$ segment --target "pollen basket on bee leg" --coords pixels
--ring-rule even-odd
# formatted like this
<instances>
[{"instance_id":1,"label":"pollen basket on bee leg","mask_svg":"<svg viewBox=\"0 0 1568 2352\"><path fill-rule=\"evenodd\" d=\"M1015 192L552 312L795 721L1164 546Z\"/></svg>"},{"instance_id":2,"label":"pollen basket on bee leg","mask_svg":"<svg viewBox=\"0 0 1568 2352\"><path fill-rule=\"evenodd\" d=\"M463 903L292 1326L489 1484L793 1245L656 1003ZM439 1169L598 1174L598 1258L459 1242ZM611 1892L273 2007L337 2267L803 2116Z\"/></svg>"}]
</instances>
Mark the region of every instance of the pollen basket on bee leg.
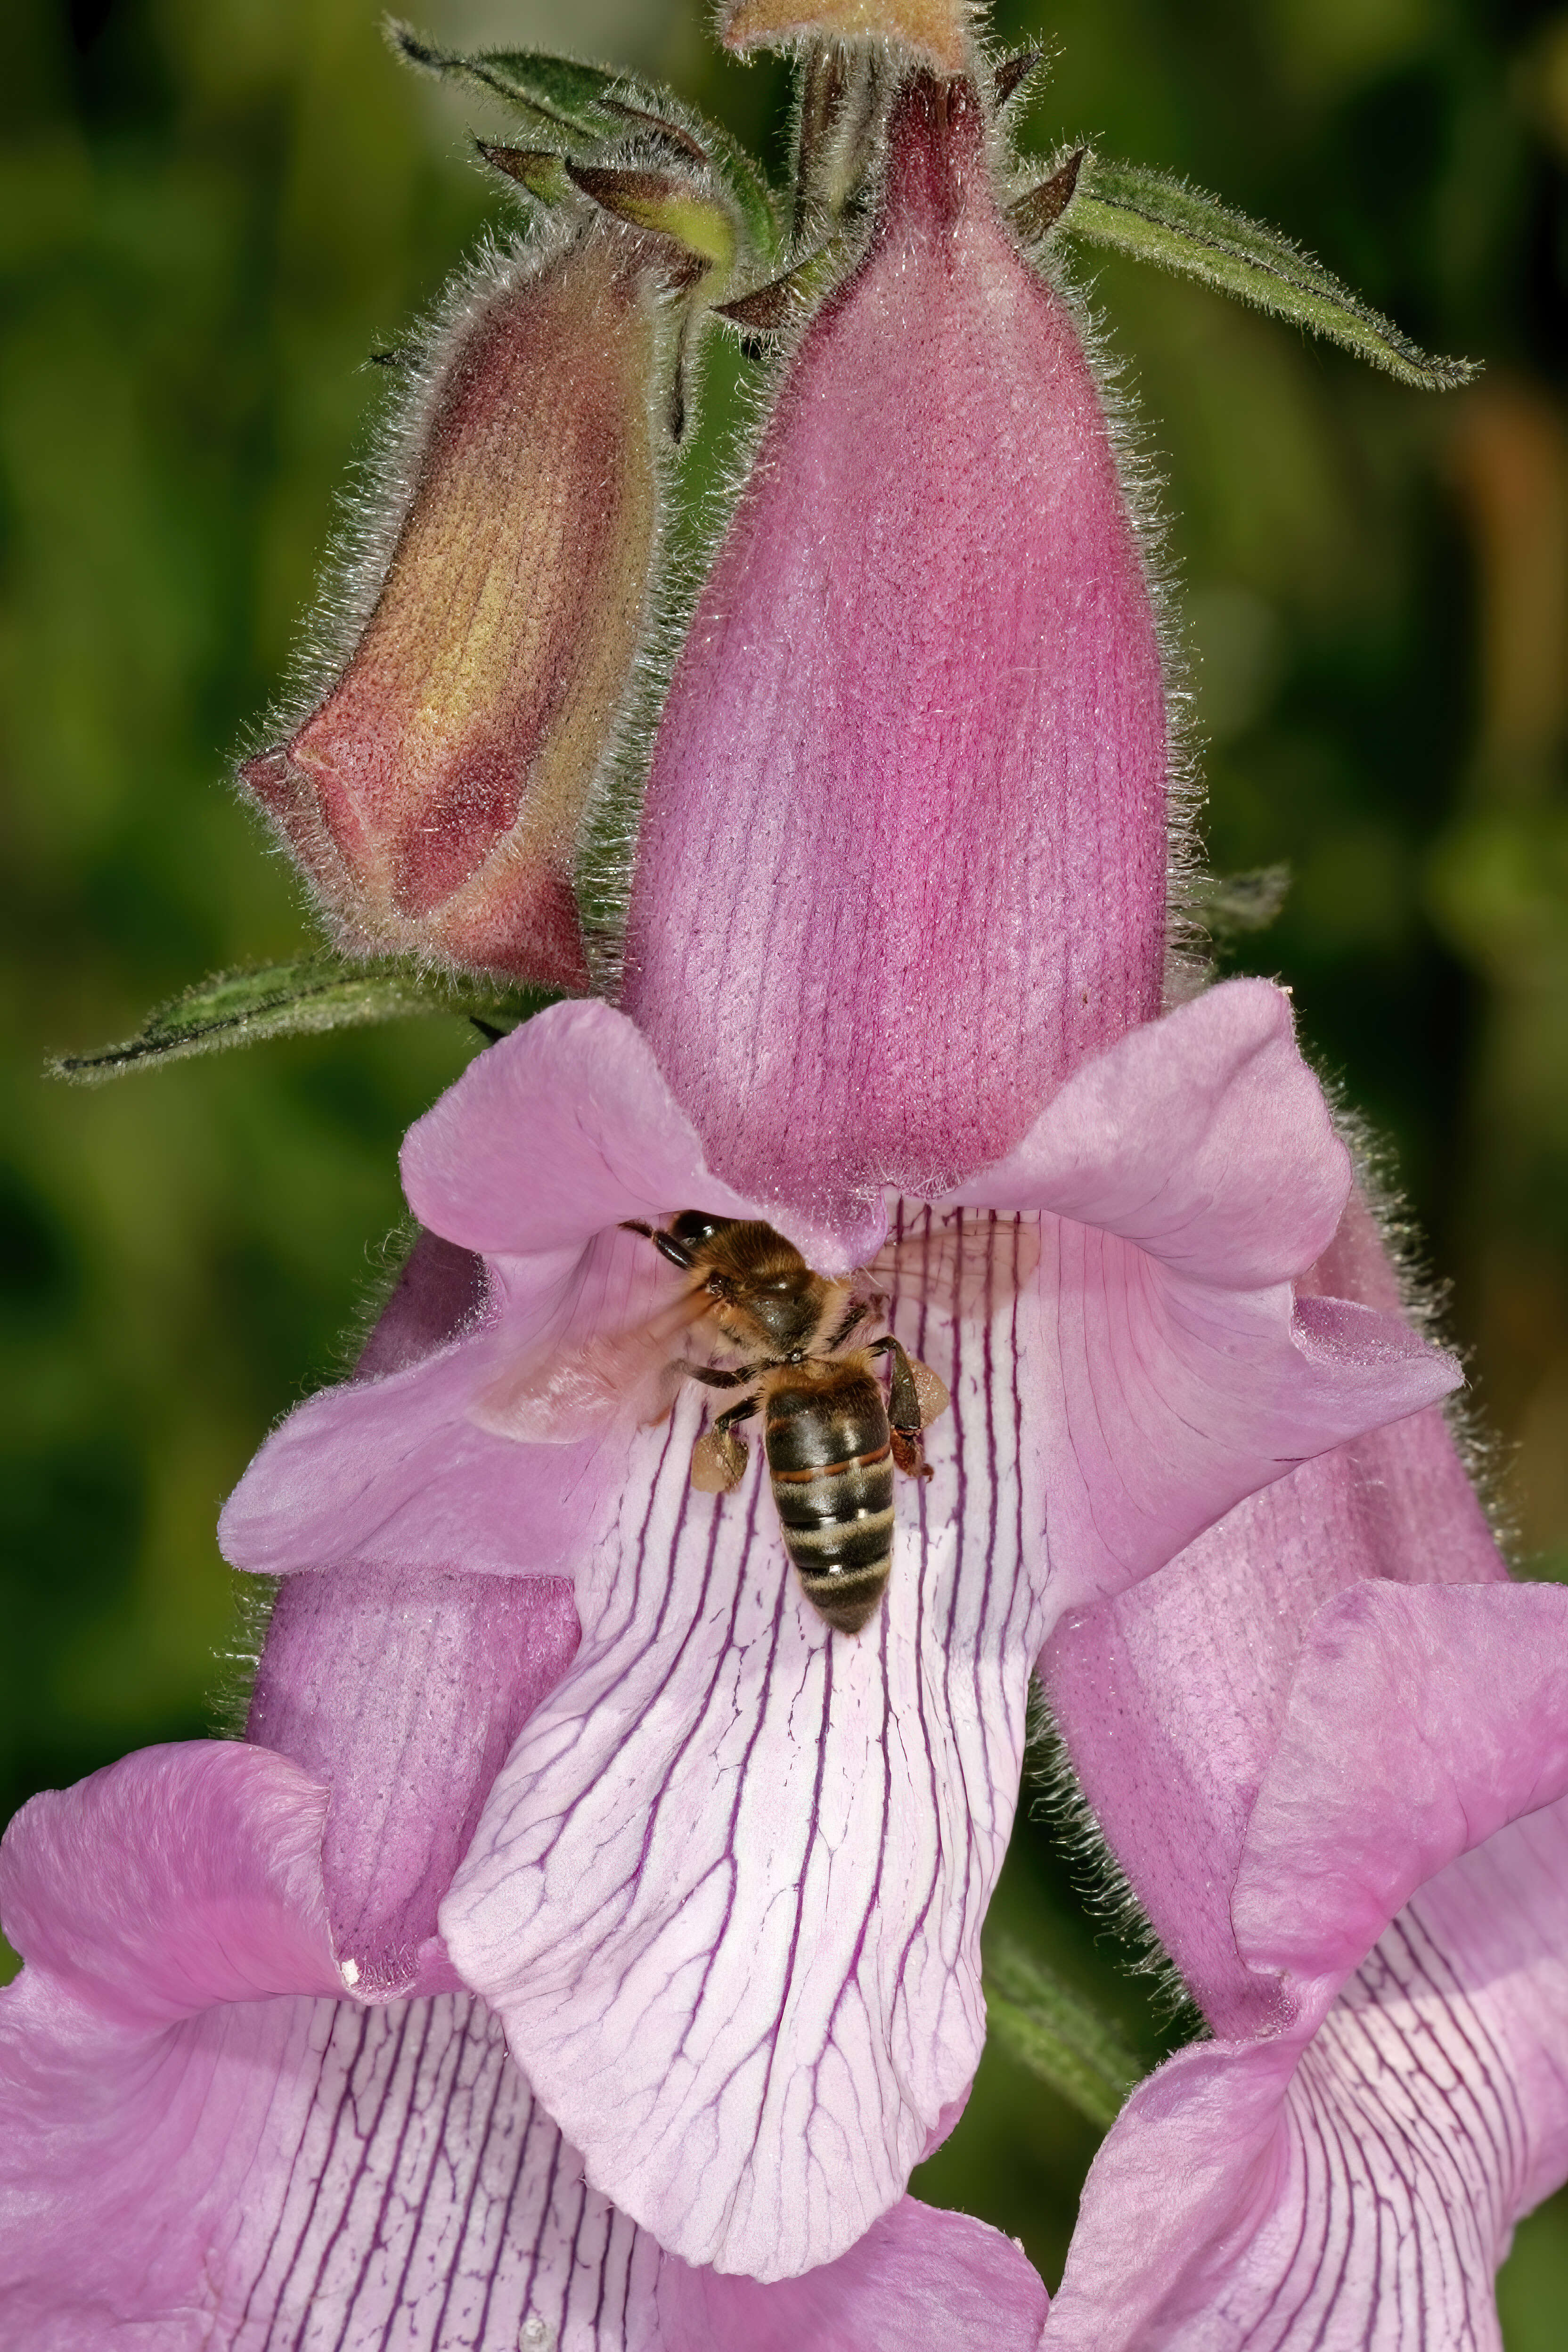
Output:
<instances>
[{"instance_id":1,"label":"pollen basket on bee leg","mask_svg":"<svg viewBox=\"0 0 1568 2352\"><path fill-rule=\"evenodd\" d=\"M691 1486L698 1492L717 1494L731 1491L741 1481L749 1459L749 1448L744 1441L730 1432L713 1428L703 1433L693 1448L689 1475Z\"/></svg>"}]
</instances>

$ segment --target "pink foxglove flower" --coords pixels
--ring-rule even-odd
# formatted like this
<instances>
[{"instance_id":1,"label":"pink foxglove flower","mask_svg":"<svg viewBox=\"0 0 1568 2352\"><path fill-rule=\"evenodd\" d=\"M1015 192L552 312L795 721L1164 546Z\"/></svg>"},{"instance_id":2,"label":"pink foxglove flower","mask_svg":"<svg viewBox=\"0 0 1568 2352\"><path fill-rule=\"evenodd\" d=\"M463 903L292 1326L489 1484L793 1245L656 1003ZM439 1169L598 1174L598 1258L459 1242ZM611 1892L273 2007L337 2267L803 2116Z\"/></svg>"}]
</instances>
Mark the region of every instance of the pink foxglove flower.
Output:
<instances>
[{"instance_id":1,"label":"pink foxglove flower","mask_svg":"<svg viewBox=\"0 0 1568 2352\"><path fill-rule=\"evenodd\" d=\"M1436 1410L1326 1454L1247 1501L1139 1591L1068 1618L1046 1652L1043 1675L1068 1752L1111 1849L1214 2030L1137 2089L1096 2159L1046 2344L1048 2352L1366 2347L1384 2352L1500 2345L1492 2282L1514 2221L1568 2176L1568 1593L1512 1584ZM1368 1212L1354 1202L1316 1280L1384 1307L1398 1296Z\"/></svg>"},{"instance_id":2,"label":"pink foxglove flower","mask_svg":"<svg viewBox=\"0 0 1568 2352\"><path fill-rule=\"evenodd\" d=\"M38 2347L102 2340L99 2312L196 2342L489 2347L560 2336L562 2347L1026 2345L1038 2335L1044 2292L992 2235L908 2205L907 2177L961 2110L984 2037L977 1938L1016 1805L1028 1670L1059 1617L1131 1587L1292 1465L1430 1402L1457 1375L1389 1313L1293 1289L1336 1231L1351 1174L1277 990L1237 982L1159 1017L1164 944L1164 723L1149 595L1095 387L1066 305L1027 270L998 218L973 87L920 75L894 106L883 210L862 260L805 336L678 668L658 740L634 882L624 1003L556 1006L484 1055L407 1140L404 1183L427 1236L358 1380L300 1408L264 1448L225 1514L229 1557L285 1580L245 1746L153 1752L26 1813L8 1844L7 1921L30 1966L1 2010L16 2124L5 2148L27 2233L7 2289ZM659 1225L683 1209L770 1223L834 1276L879 1257L889 1324L952 1391L927 1440L932 1479L901 1486L888 1600L862 1634L832 1633L790 1576L765 1479L693 1492L701 1404L602 1378L624 1334L662 1316L682 1281L626 1221Z\"/></svg>"},{"instance_id":3,"label":"pink foxglove flower","mask_svg":"<svg viewBox=\"0 0 1568 2352\"><path fill-rule=\"evenodd\" d=\"M267 1447L226 1514L228 1556L259 1570L574 1574L583 1645L511 1748L439 1917L451 1963L500 2013L517 2062L607 2195L686 2262L776 2280L838 2258L889 2207L964 2098L983 2037L977 1934L1012 1824L1029 1665L1058 1612L1156 1569L1235 1499L1346 1434L1427 1402L1455 1377L1393 1320L1289 1290L1333 1234L1350 1177L1277 991L1238 982L1154 1023L1163 933L1163 729L1152 621L1093 386L1065 310L1021 264L996 221L972 89L917 78L895 111L885 218L860 268L807 335L689 636L658 743L633 899L627 1006L557 1008L485 1055L409 1139L405 1186L423 1224L487 1263L487 1307L455 1344L412 1371L317 1399ZM647 1322L680 1283L623 1224L689 1209L771 1221L827 1273L874 1258L892 1223L904 1244L889 1283L893 1326L953 1392L930 1439L931 1486L903 1492L888 1604L857 1641L830 1635L790 1580L764 1480L717 1499L689 1486L700 1409L689 1385L670 1421L638 1429L639 1398L573 1403L603 1337Z\"/></svg>"}]
</instances>

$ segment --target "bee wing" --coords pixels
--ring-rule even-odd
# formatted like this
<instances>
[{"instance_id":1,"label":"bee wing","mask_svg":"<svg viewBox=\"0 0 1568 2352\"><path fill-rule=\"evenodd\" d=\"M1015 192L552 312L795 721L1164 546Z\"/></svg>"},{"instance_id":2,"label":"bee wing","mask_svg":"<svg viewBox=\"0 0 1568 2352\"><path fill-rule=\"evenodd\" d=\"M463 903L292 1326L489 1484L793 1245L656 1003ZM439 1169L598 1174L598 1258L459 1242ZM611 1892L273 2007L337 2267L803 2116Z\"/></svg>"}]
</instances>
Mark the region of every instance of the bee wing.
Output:
<instances>
[{"instance_id":1,"label":"bee wing","mask_svg":"<svg viewBox=\"0 0 1568 2352\"><path fill-rule=\"evenodd\" d=\"M1038 1265L1041 1248L1036 1222L996 1217L986 1212L969 1212L934 1223L888 1244L873 1262L852 1277L858 1296L917 1300L952 1319L986 1320L997 1307L1025 1286Z\"/></svg>"},{"instance_id":2,"label":"bee wing","mask_svg":"<svg viewBox=\"0 0 1568 2352\"><path fill-rule=\"evenodd\" d=\"M482 1391L469 1413L474 1423L494 1434L533 1444L568 1444L603 1430L630 1412L643 1426L658 1422L670 1411L684 1374L678 1341L702 1316L708 1303L700 1294L684 1296L647 1322L620 1332L596 1334L575 1348L541 1351L510 1367Z\"/></svg>"}]
</instances>

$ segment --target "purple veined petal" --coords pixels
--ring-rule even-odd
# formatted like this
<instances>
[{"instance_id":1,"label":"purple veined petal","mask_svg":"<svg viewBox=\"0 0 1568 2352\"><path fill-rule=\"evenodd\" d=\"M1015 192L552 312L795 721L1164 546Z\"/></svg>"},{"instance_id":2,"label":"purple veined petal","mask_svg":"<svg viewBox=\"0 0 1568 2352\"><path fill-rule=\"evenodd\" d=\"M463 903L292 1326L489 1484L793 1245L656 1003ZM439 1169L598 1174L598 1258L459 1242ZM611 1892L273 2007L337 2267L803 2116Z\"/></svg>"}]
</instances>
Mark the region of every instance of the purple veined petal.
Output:
<instances>
[{"instance_id":1,"label":"purple veined petal","mask_svg":"<svg viewBox=\"0 0 1568 2352\"><path fill-rule=\"evenodd\" d=\"M1206 2352L1499 2346L1491 2278L1515 2219L1568 2174L1568 1808L1560 1656L1568 1595L1511 1586L1439 1413L1427 1411L1334 1451L1239 1506L1157 1579L1061 1625L1041 1661L1046 1688L1081 1784L1128 1878L1221 2040L1184 2052L1135 2093L1097 2158L1046 2344L1051 2352L1131 2352L1170 2346ZM1391 1301L1394 1281L1367 1210L1356 1200L1309 1284Z\"/></svg>"},{"instance_id":2,"label":"purple veined petal","mask_svg":"<svg viewBox=\"0 0 1568 2352\"><path fill-rule=\"evenodd\" d=\"M1406 1409L1450 1383L1452 1370L1380 1318L1369 1367L1325 1348L1316 1367L1292 1336L1289 1286L1212 1288L1163 1272L1131 1244L1050 1218L1038 1252L1019 1221L961 1213L945 1223L917 1209L900 1251L893 1325L952 1390L952 1408L926 1433L932 1484L901 1496L890 1592L870 1633L851 1642L831 1638L794 1587L762 1478L717 1501L689 1490L696 1401L629 1449L621 1507L578 1588L585 1640L573 1669L522 1731L440 1916L457 1966L504 2015L514 2052L609 2195L688 2262L776 2279L834 2259L897 2197L943 2109L967 2089L983 2037L976 1940L1016 1803L1028 1659L1091 1571L1123 1580L1159 1566L1237 1493L1383 1410ZM921 1295L920 1234L949 1248L954 1224L984 1271L973 1311L952 1321ZM1192 1430L1194 1399L1222 1433Z\"/></svg>"},{"instance_id":3,"label":"purple veined petal","mask_svg":"<svg viewBox=\"0 0 1568 2352\"><path fill-rule=\"evenodd\" d=\"M521 1725L569 1665L580 1635L570 1583L561 1578L486 1578L454 1572L349 1568L288 1579L276 1601L251 1704L247 1738L292 1759L331 1793L320 1860L334 1948L356 1990L372 1999L408 1990L459 1990L437 1935L437 1908L472 1836L483 1803Z\"/></svg>"},{"instance_id":4,"label":"purple veined petal","mask_svg":"<svg viewBox=\"0 0 1568 2352\"><path fill-rule=\"evenodd\" d=\"M909 1295L892 1302L897 1328L952 1389L952 1411L931 1429L930 1485L901 1484L891 1581L881 1613L858 1638L835 1637L803 1599L784 1556L773 1505L756 1466L731 1496L695 1495L688 1477L700 1407L688 1394L667 1428L641 1433L628 1454L618 1515L579 1591L584 1641L572 1669L523 1728L440 1917L453 1960L504 2016L513 2052L608 2195L688 2263L777 2280L837 2259L898 2200L940 2116L965 2094L984 2040L978 1930L1008 1839L1018 1781L1028 1668L1043 1620L1022 1556L1020 1528L1042 1508L1026 1478L1016 1322L1036 1311L1017 1280L1019 1233L1012 1222L984 1220L992 1310L952 1325Z\"/></svg>"},{"instance_id":5,"label":"purple veined petal","mask_svg":"<svg viewBox=\"0 0 1568 2352\"><path fill-rule=\"evenodd\" d=\"M1091 2168L1064 2280L1043 2339L1046 2352L1500 2352L1493 2279L1515 2222L1568 2174L1568 1806L1561 1802L1505 1828L1448 1865L1393 1921L1317 2026L1259 2041L1197 2045L1180 2053L1134 2093Z\"/></svg>"},{"instance_id":6,"label":"purple veined petal","mask_svg":"<svg viewBox=\"0 0 1568 2352\"><path fill-rule=\"evenodd\" d=\"M499 2023L467 1992L375 2007L317 1996L340 1984L327 1940L319 1855L325 1792L282 1758L244 1744L197 1743L134 1756L72 1790L33 1801L6 1834L0 1886L6 1927L27 1965L0 1999L0 2339L21 2352L274 2352L282 2344L341 2352L665 2352L651 2305L660 2252L583 2183L581 2167L507 2057Z\"/></svg>"},{"instance_id":7,"label":"purple veined petal","mask_svg":"<svg viewBox=\"0 0 1568 2352\"><path fill-rule=\"evenodd\" d=\"M751 2344L787 2343L807 2352L931 2342L963 2352L1025 2352L1045 2295L1022 2257L979 2224L906 2203L834 2272L777 2290L675 2270L665 2311L662 2251L584 2181L583 2168L509 2058L498 2021L467 1991L379 2005L313 1996L333 1981L316 1848L325 1793L283 1759L249 1746L199 1743L145 1753L27 1808L6 1837L1 1871L7 1928L27 1955L23 1976L0 1997L0 2340L15 2352L691 2352L739 2302Z\"/></svg>"},{"instance_id":8,"label":"purple veined petal","mask_svg":"<svg viewBox=\"0 0 1568 2352\"><path fill-rule=\"evenodd\" d=\"M889 1185L929 1199L1005 1153L1075 1064L1159 1010L1164 947L1166 730L1160 664L1147 590L1097 390L1068 307L1025 265L995 207L973 87L915 75L894 101L885 201L866 257L805 332L688 635L657 740L638 840L622 996L731 1183L834 1227L850 1222Z\"/></svg>"},{"instance_id":9,"label":"purple veined petal","mask_svg":"<svg viewBox=\"0 0 1568 2352\"><path fill-rule=\"evenodd\" d=\"M747 2278L692 2270L670 2257L660 2269L657 2308L664 2333L679 2352L1036 2352L1048 2304L1044 2285L1016 2243L967 2215L930 2208L906 2196L840 2260L802 2278L764 2285Z\"/></svg>"}]
</instances>

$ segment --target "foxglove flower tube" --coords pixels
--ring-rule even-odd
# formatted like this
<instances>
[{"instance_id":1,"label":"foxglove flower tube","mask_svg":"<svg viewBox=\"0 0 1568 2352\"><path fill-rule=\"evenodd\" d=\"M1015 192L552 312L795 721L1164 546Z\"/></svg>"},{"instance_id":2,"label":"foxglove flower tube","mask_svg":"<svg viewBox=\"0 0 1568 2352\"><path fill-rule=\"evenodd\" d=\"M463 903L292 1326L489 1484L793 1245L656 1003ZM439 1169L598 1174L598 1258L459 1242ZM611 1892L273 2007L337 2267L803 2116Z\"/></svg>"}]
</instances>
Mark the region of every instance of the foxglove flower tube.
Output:
<instances>
[{"instance_id":1,"label":"foxglove flower tube","mask_svg":"<svg viewBox=\"0 0 1568 2352\"><path fill-rule=\"evenodd\" d=\"M917 73L895 102L879 221L864 260L806 331L690 628L656 745L637 846L623 995L721 1173L743 1192L839 1221L889 1186L932 1200L1016 1144L1052 1089L1084 1058L1160 1010L1165 948L1166 719L1152 604L1100 396L1068 305L1026 265L999 216L975 86Z\"/></svg>"},{"instance_id":2,"label":"foxglove flower tube","mask_svg":"<svg viewBox=\"0 0 1568 2352\"><path fill-rule=\"evenodd\" d=\"M0 1998L1 2331L9 2352L264 2351L285 2343L355 2352L717 2352L739 2343L823 2352L1030 2352L1044 2315L1045 2294L1021 2252L984 2225L903 2200L864 2244L804 2291L708 2278L671 2261L584 2181L580 2164L508 2057L498 2021L466 1990L376 2005L352 1997L334 1942L320 1855L330 1792L285 1758L250 1744L197 1743L146 1751L24 1810L0 1849L0 1906L27 1967Z\"/></svg>"},{"instance_id":3,"label":"foxglove flower tube","mask_svg":"<svg viewBox=\"0 0 1568 2352\"><path fill-rule=\"evenodd\" d=\"M461 283L413 388L396 468L396 503L377 554L370 605L343 673L279 748L247 761L241 776L309 874L343 946L362 952L411 952L570 991L589 985L571 877L587 802L613 735L645 619L658 520L659 294L678 257L675 247L603 217Z\"/></svg>"},{"instance_id":4,"label":"foxglove flower tube","mask_svg":"<svg viewBox=\"0 0 1568 2352\"><path fill-rule=\"evenodd\" d=\"M889 1600L874 1628L852 1643L828 1633L791 1584L764 1481L720 1497L693 1494L688 1475L700 1413L689 1391L667 1423L638 1427L642 1399L605 1395L583 1420L531 1368L592 1364L595 1341L647 1319L679 1280L621 1222L696 1203L720 1215L759 1213L713 1172L638 1031L606 1006L557 1006L482 1056L407 1142L404 1181L423 1224L485 1262L487 1307L427 1360L312 1400L265 1447L225 1513L224 1546L236 1564L307 1581L454 1569L484 1584L571 1574L584 1637L570 1665L521 1726L438 1920L451 1965L502 2017L516 2060L607 2198L690 2264L776 2280L837 2259L877 2221L963 2103L984 2036L977 1937L1016 1802L1028 1668L1058 1612L1158 1569L1235 1498L1351 1432L1426 1403L1456 1376L1391 1317L1290 1292L1338 1223L1349 1170L1275 989L1237 982L1128 1036L1060 1087L1014 1153L948 1200L903 1208L891 1323L952 1388L953 1411L928 1433L933 1480L902 1502ZM889 1213L836 1230L773 1212L815 1264L838 1268L877 1255Z\"/></svg>"},{"instance_id":5,"label":"foxglove flower tube","mask_svg":"<svg viewBox=\"0 0 1568 2352\"><path fill-rule=\"evenodd\" d=\"M1073 1764L1112 1850L1215 2031L1215 2040L1184 2051L1135 2092L1096 2159L1046 2344L1051 2352L1364 2346L1382 2352L1500 2344L1491 2279L1515 2220L1568 2176L1568 1593L1511 1584L1445 1427L1434 1410L1326 1454L1239 1507L1156 1580L1063 1622L1042 1660L1046 1685ZM1318 1279L1384 1307L1396 1295L1368 1212L1354 1202Z\"/></svg>"}]
</instances>

